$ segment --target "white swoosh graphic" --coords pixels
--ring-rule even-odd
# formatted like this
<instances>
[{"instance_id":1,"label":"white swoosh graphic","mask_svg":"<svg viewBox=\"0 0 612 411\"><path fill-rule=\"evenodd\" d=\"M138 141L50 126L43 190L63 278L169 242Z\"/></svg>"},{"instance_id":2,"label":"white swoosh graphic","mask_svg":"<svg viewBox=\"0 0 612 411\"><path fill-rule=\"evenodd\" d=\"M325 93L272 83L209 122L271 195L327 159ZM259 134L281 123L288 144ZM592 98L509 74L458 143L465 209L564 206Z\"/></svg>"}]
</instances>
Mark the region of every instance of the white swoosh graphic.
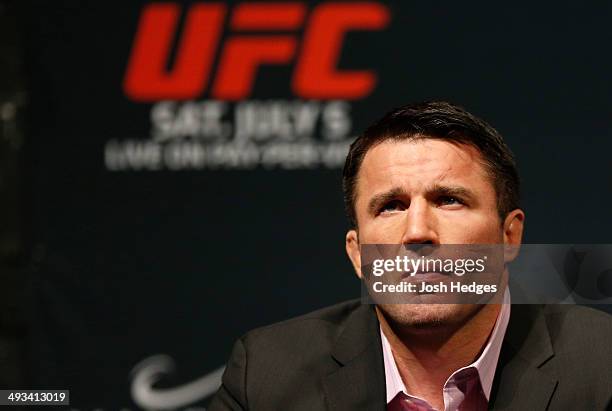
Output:
<instances>
[{"instance_id":1,"label":"white swoosh graphic","mask_svg":"<svg viewBox=\"0 0 612 411\"><path fill-rule=\"evenodd\" d=\"M203 399L215 393L221 384L221 377L225 367L221 367L193 381L177 387L164 389L157 389L152 386L166 375L174 372L176 368L175 361L167 355L155 355L144 360L134 367L132 374L131 394L133 400L137 405L146 410L172 409L188 405Z\"/></svg>"}]
</instances>

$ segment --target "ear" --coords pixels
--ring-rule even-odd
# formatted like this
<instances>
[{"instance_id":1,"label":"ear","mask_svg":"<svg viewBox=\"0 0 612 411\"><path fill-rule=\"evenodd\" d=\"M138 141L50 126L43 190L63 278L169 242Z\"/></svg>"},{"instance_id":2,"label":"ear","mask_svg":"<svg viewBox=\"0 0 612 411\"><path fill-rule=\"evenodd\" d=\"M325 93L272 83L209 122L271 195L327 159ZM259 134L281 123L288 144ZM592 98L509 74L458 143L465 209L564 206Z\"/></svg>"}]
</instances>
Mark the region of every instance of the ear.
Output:
<instances>
[{"instance_id":1,"label":"ear","mask_svg":"<svg viewBox=\"0 0 612 411\"><path fill-rule=\"evenodd\" d=\"M519 209L515 209L506 216L503 226L503 240L505 247L505 261L508 262L513 261L518 255L522 241L523 230L525 217L525 213Z\"/></svg>"},{"instance_id":2,"label":"ear","mask_svg":"<svg viewBox=\"0 0 612 411\"><path fill-rule=\"evenodd\" d=\"M356 230L349 230L346 235L346 242L345 246L347 254L354 268L356 274L360 279L362 278L361 263L361 256L359 243L358 234Z\"/></svg>"}]
</instances>

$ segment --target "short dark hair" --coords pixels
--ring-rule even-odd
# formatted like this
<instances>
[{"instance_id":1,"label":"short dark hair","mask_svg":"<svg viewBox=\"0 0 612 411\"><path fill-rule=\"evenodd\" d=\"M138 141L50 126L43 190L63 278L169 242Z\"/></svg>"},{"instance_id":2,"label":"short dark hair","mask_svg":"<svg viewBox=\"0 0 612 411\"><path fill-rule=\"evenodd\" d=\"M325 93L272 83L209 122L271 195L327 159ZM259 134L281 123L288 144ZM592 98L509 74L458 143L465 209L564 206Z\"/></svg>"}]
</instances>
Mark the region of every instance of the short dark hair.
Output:
<instances>
[{"instance_id":1,"label":"short dark hair","mask_svg":"<svg viewBox=\"0 0 612 411\"><path fill-rule=\"evenodd\" d=\"M458 106L443 101L432 101L407 105L393 110L372 125L351 144L343 170L343 187L345 207L351 228L357 228L355 208L357 177L360 168L367 151L379 144L387 140L436 139L470 145L478 149L484 159L484 165L491 177L496 194L498 212L502 222L508 213L519 207L520 197L520 181L513 154L499 133L487 123Z\"/></svg>"}]
</instances>

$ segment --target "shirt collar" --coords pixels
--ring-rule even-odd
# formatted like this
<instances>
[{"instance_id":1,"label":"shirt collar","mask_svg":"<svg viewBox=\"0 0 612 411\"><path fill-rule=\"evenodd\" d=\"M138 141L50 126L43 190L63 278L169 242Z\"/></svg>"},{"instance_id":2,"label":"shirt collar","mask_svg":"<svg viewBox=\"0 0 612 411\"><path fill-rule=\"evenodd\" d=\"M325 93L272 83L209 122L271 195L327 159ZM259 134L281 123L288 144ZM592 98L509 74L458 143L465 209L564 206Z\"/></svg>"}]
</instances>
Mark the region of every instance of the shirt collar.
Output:
<instances>
[{"instance_id":1,"label":"shirt collar","mask_svg":"<svg viewBox=\"0 0 612 411\"><path fill-rule=\"evenodd\" d=\"M489 399L501 348L508 324L510 316L510 295L508 289L506 288L503 301L497 320L489 339L486 344L484 349L480 355L473 363L454 372L449 378L449 380L456 374L461 371L468 368L475 368L478 372L482 388L487 400ZM391 402L399 392L403 392L407 395L410 395L407 391L397 368L389 342L380 328L384 361L387 404Z\"/></svg>"}]
</instances>

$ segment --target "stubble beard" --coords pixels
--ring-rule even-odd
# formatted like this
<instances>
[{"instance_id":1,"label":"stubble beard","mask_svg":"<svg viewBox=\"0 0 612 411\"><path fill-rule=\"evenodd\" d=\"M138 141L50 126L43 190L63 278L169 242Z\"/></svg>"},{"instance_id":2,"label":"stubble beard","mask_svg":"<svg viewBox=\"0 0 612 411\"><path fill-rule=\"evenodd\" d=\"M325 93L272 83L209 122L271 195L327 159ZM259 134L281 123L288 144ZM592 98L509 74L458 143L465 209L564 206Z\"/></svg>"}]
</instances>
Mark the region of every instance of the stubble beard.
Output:
<instances>
[{"instance_id":1,"label":"stubble beard","mask_svg":"<svg viewBox=\"0 0 612 411\"><path fill-rule=\"evenodd\" d=\"M459 328L480 311L485 306L478 304L379 304L378 308L392 328L400 329L406 332L437 332Z\"/></svg>"}]
</instances>

